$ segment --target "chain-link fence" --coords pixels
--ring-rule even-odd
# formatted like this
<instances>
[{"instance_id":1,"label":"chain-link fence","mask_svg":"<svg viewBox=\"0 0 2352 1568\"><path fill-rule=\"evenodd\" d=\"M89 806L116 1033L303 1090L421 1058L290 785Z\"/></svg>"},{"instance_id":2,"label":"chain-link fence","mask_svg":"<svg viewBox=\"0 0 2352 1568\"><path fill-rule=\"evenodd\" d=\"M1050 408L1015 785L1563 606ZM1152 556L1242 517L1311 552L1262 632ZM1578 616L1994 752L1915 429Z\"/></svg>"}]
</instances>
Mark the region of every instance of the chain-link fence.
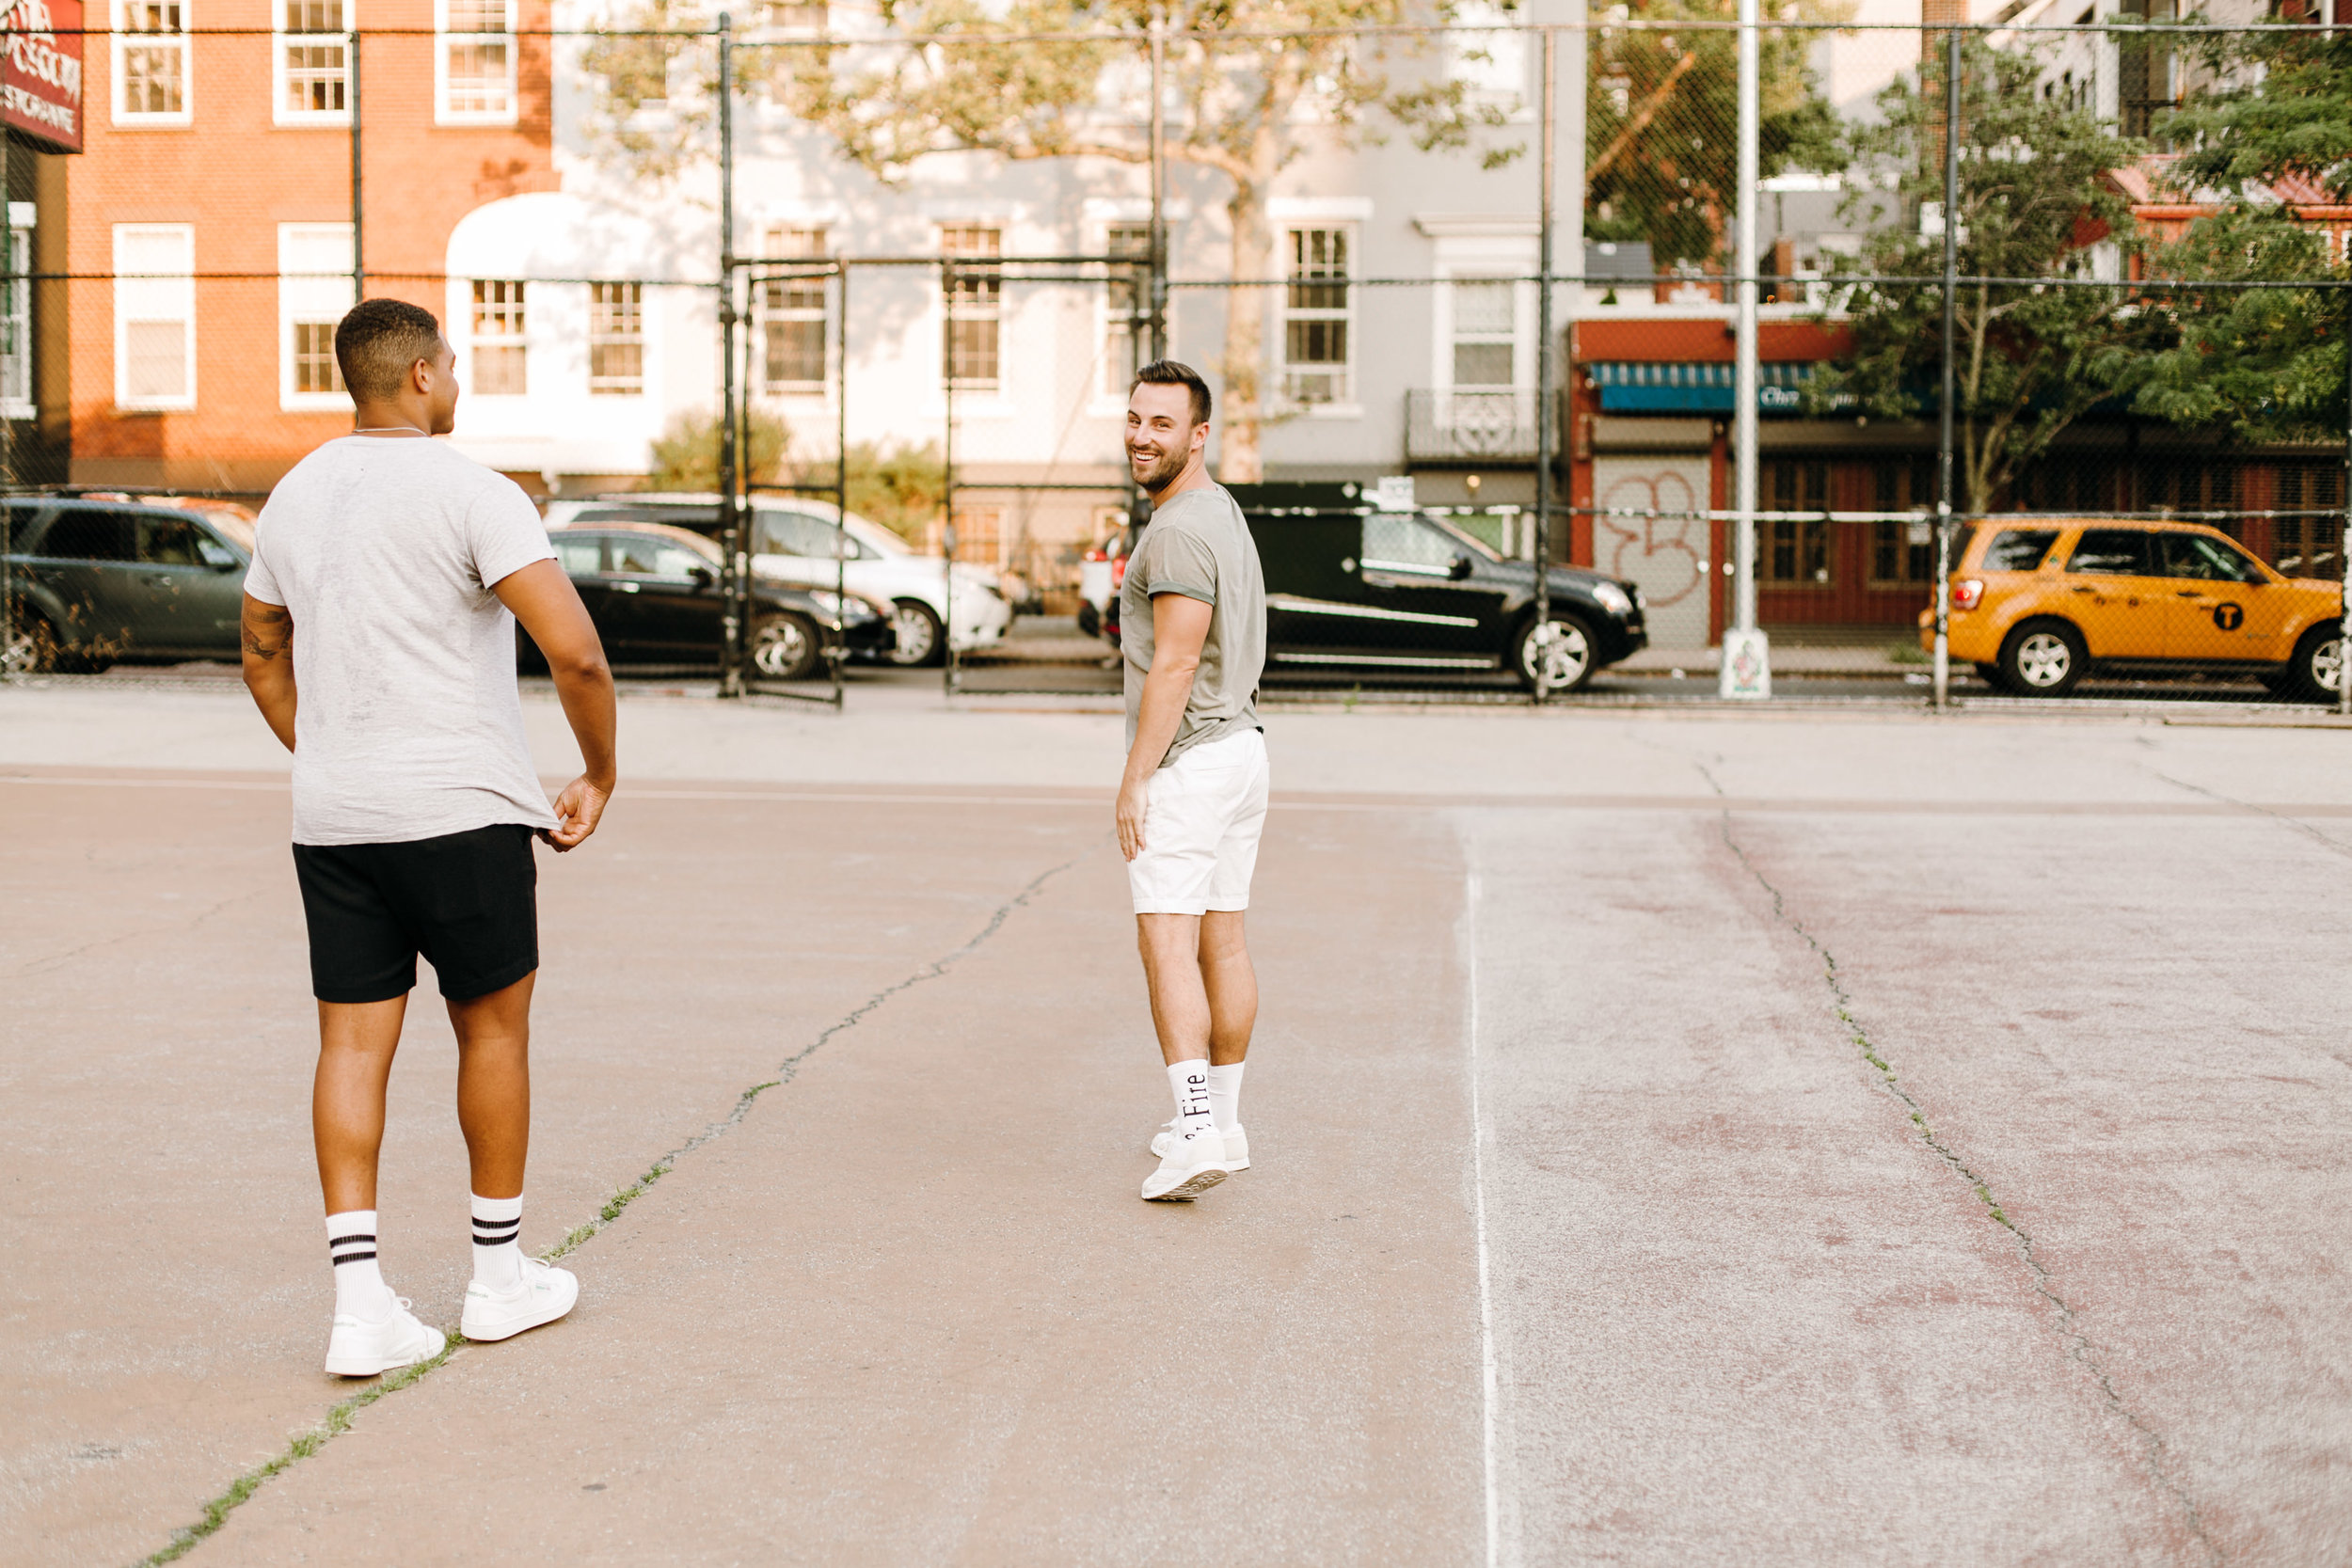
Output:
<instances>
[{"instance_id":1,"label":"chain-link fence","mask_svg":"<svg viewBox=\"0 0 2352 1568\"><path fill-rule=\"evenodd\" d=\"M183 5L123 2L77 28L62 5L10 13L0 301L0 587L10 671L234 656L233 612L214 604L278 475L349 423L331 327L358 294L410 297L446 322L465 394L454 441L539 497L619 663L839 701L843 686L939 665L952 688L1114 688L1118 574L1144 516L1122 457L1127 381L1155 353L1200 366L1220 397L1211 461L1251 516L1273 596L1270 689L1629 695L1709 691L1723 641L1754 608L1785 694L1898 691L1931 680L1939 626L1960 697L2098 689L2341 701L2352 225L2352 40L2287 9L2237 23L2014 8L1999 24L1894 26L1797 7L1756 32L1755 179L1743 184L1736 19L1708 5L1649 5L1571 25L1538 5L1417 28L1404 13L1143 18L1038 12L1028 32L786 4L723 20L651 4L588 14L516 0L358 21L342 0L278 0L267 27L203 28ZM1755 285L1754 383L1738 362L1742 281ZM1754 503L1741 506L1742 416L1754 419Z\"/></svg>"}]
</instances>

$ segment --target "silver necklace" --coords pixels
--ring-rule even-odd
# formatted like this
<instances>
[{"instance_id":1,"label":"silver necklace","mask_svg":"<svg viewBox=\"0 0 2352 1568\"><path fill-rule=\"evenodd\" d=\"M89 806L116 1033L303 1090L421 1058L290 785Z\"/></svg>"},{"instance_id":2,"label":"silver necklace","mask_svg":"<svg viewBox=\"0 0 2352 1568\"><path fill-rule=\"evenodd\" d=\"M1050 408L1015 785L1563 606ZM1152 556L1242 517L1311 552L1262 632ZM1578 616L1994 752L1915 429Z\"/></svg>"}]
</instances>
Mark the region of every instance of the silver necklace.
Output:
<instances>
[{"instance_id":1,"label":"silver necklace","mask_svg":"<svg viewBox=\"0 0 2352 1568\"><path fill-rule=\"evenodd\" d=\"M419 436L425 436L427 433L417 427L409 426L398 426L394 427L356 427L353 434L392 434L396 433Z\"/></svg>"}]
</instances>

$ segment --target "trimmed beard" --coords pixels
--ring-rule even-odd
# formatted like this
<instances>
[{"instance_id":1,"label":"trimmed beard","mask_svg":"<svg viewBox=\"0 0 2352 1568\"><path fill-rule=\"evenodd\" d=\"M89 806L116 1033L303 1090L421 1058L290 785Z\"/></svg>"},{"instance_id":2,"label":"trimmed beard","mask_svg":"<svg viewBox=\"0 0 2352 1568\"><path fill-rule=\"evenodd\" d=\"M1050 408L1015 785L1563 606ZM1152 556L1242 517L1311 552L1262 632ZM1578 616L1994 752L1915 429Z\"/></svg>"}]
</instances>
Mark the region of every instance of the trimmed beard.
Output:
<instances>
[{"instance_id":1,"label":"trimmed beard","mask_svg":"<svg viewBox=\"0 0 2352 1568\"><path fill-rule=\"evenodd\" d=\"M1168 452L1138 477L1139 486L1148 492L1162 488L1182 473L1189 459L1189 447ZM1131 472L1133 467L1133 455L1131 451Z\"/></svg>"}]
</instances>

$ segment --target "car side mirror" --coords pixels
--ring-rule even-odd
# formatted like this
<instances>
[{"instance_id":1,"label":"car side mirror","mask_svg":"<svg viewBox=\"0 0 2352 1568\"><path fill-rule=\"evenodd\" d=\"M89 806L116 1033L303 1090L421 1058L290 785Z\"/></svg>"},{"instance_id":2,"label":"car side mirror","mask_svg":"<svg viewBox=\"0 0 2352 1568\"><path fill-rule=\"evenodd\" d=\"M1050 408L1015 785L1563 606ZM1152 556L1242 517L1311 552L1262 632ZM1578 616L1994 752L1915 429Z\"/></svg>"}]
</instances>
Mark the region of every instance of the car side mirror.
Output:
<instances>
[{"instance_id":1,"label":"car side mirror","mask_svg":"<svg viewBox=\"0 0 2352 1568\"><path fill-rule=\"evenodd\" d=\"M708 591L715 584L716 577L707 566L696 566L690 569L689 576L697 593Z\"/></svg>"},{"instance_id":2,"label":"car side mirror","mask_svg":"<svg viewBox=\"0 0 2352 1568\"><path fill-rule=\"evenodd\" d=\"M1467 579L1471 576L1474 569L1471 558L1466 555L1457 554L1453 559L1448 574L1450 578L1457 581Z\"/></svg>"}]
</instances>

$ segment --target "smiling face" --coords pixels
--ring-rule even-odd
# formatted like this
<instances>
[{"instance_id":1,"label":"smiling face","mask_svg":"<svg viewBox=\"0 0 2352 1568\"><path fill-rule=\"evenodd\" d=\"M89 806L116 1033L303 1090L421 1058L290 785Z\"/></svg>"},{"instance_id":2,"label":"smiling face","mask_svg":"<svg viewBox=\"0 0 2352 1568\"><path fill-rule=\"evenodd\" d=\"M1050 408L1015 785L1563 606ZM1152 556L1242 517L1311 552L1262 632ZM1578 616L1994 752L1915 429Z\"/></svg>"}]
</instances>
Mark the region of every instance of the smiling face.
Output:
<instances>
[{"instance_id":1,"label":"smiling face","mask_svg":"<svg viewBox=\"0 0 2352 1568\"><path fill-rule=\"evenodd\" d=\"M1191 392L1184 385L1142 383L1133 388L1127 414L1126 441L1133 477L1146 492L1158 492L1173 483L1203 448L1209 426L1191 422Z\"/></svg>"}]
</instances>

